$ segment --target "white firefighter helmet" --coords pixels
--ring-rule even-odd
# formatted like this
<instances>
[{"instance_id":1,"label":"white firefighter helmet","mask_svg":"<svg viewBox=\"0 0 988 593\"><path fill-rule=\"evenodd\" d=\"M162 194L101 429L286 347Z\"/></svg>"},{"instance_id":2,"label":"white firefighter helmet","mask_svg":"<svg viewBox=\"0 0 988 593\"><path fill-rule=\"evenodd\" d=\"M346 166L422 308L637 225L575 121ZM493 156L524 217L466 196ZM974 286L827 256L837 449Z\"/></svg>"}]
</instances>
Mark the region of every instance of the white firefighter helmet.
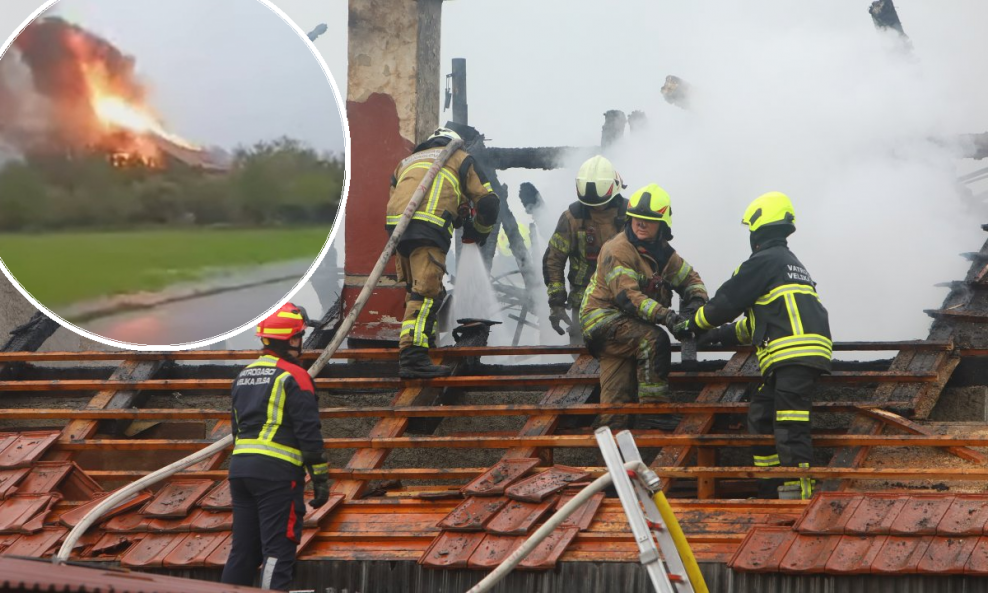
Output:
<instances>
[{"instance_id":1,"label":"white firefighter helmet","mask_svg":"<svg viewBox=\"0 0 988 593\"><path fill-rule=\"evenodd\" d=\"M434 131L432 135L427 139L430 140L437 138L448 138L452 140L462 140L461 136L454 131L448 128L440 127Z\"/></svg>"},{"instance_id":2,"label":"white firefighter helmet","mask_svg":"<svg viewBox=\"0 0 988 593\"><path fill-rule=\"evenodd\" d=\"M610 161L605 157L597 155L584 162L580 168L576 178L576 183L578 198L580 202L589 206L601 206L606 204L619 194L626 186Z\"/></svg>"}]
</instances>

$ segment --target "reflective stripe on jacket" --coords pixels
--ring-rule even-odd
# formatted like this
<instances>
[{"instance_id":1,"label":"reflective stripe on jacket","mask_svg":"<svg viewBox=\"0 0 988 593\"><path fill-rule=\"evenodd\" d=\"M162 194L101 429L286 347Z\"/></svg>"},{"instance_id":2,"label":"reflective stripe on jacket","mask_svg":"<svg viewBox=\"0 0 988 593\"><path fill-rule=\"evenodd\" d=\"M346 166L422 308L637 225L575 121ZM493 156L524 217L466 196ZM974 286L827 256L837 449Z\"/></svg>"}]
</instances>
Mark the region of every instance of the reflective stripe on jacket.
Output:
<instances>
[{"instance_id":1,"label":"reflective stripe on jacket","mask_svg":"<svg viewBox=\"0 0 988 593\"><path fill-rule=\"evenodd\" d=\"M296 364L267 352L253 363L244 368L234 381L232 392L232 431L235 439L230 468L230 477L252 477L274 479L293 479L298 477L309 454L317 457L323 450L323 446L317 402L312 381L307 372Z\"/></svg>"},{"instance_id":2,"label":"reflective stripe on jacket","mask_svg":"<svg viewBox=\"0 0 988 593\"><path fill-rule=\"evenodd\" d=\"M738 343L755 345L761 372L766 375L779 366L798 364L820 369L828 373L831 368L832 345L828 314L815 289L815 283L805 268L790 250L784 240L775 240L751 255L719 289L713 298L696 312L694 319L699 328L708 329L731 321L744 312L747 316L733 325Z\"/></svg>"}]
</instances>

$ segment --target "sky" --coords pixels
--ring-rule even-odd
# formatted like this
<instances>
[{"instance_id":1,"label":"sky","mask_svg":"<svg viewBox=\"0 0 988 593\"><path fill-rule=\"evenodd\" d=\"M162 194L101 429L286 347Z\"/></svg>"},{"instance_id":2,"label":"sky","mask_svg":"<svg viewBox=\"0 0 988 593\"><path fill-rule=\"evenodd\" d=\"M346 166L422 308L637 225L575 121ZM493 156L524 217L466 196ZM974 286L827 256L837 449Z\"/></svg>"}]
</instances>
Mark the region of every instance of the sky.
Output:
<instances>
[{"instance_id":1,"label":"sky","mask_svg":"<svg viewBox=\"0 0 988 593\"><path fill-rule=\"evenodd\" d=\"M137 72L150 89L150 102L172 130L198 144L220 146L228 150L287 135L303 141L322 152L342 153L344 146L344 126L333 89L309 47L293 28L274 12L255 0L82 0L62 0L50 11L103 37L136 59ZM0 37L7 39L42 2L38 0L5 0L0 17ZM307 32L317 25L302 18L299 26ZM336 60L336 69L345 68L345 40L341 60ZM281 5L302 5L302 0L282 0ZM341 93L345 93L344 74L339 79Z\"/></svg>"},{"instance_id":2,"label":"sky","mask_svg":"<svg viewBox=\"0 0 988 593\"><path fill-rule=\"evenodd\" d=\"M443 4L441 77L448 73L452 57L467 58L470 120L496 146L597 146L604 110L646 111L650 129L607 153L629 184L628 193L653 181L667 188L673 199L675 247L699 271L712 291L749 255L746 231L738 223L747 203L765 191L778 190L790 194L796 207L798 230L789 243L813 276L830 314L835 340L924 338L930 322L921 310L938 307L947 292L933 284L962 277L969 264L957 254L978 249L986 237L978 225L988 220L983 197L973 199L957 189L957 175L988 164L959 159L954 134L988 131L988 39L981 24L988 22L988 4L980 0L927 1L897 0L895 4L914 49L906 53L894 36L876 31L868 14L869 0L790 1L767 0L658 3L651 0L452 0ZM306 32L323 21L330 30L315 43L345 94L346 0L274 0ZM534 181L550 205L550 221L574 198L573 179L580 162L554 172L507 171L502 174L515 215L525 221L516 193L521 181ZM689 111L668 105L659 90L670 73L692 84L695 106ZM13 29L38 0L6 0L0 30ZM226 16L213 29L229 34L234 22Z\"/></svg>"}]
</instances>

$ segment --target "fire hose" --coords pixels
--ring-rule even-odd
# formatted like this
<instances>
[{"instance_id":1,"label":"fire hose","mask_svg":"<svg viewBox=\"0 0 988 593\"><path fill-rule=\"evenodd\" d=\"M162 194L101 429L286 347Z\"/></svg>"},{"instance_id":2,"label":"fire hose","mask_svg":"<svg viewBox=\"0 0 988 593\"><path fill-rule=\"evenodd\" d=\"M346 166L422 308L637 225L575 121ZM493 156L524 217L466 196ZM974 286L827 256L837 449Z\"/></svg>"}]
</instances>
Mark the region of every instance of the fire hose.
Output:
<instances>
[{"instance_id":1,"label":"fire hose","mask_svg":"<svg viewBox=\"0 0 988 593\"><path fill-rule=\"evenodd\" d=\"M375 266L355 301L352 309L335 333L333 338L308 371L310 376L316 377L345 339L378 282L397 245L433 180L449 158L462 144L462 140L453 139L438 156L421 181L404 211ZM107 496L86 515L79 522L69 533L53 560L54 564L65 564L77 542L91 525L97 521L109 510L133 498L136 493L212 456L233 444L233 435L228 435L202 450L143 477Z\"/></svg>"}]
</instances>

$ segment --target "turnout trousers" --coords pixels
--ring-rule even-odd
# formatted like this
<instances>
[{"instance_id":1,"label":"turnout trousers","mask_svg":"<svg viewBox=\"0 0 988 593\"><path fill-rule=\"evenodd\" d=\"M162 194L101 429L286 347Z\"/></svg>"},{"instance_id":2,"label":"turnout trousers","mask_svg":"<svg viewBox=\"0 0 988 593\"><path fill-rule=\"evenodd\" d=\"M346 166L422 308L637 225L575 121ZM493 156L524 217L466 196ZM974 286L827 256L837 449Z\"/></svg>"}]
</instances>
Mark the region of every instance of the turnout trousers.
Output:
<instances>
[{"instance_id":1,"label":"turnout trousers","mask_svg":"<svg viewBox=\"0 0 988 593\"><path fill-rule=\"evenodd\" d=\"M443 277L446 272L445 263L447 254L440 247L430 245L417 247L411 251L407 257L396 254L397 279L406 283L405 311L399 341L399 349L403 350L412 346L427 348L435 341L437 315L445 297L445 289L443 285Z\"/></svg>"},{"instance_id":2,"label":"turnout trousers","mask_svg":"<svg viewBox=\"0 0 988 593\"><path fill-rule=\"evenodd\" d=\"M261 570L259 588L288 591L292 584L297 547L301 537L305 509L303 497L304 480L295 481L269 480L253 478L230 478L233 509L233 539L231 551L221 578L223 583L253 587L259 566Z\"/></svg>"},{"instance_id":3,"label":"turnout trousers","mask_svg":"<svg viewBox=\"0 0 988 593\"><path fill-rule=\"evenodd\" d=\"M775 446L754 446L752 450L755 467L811 467L813 460L813 452L811 436L811 412L812 396L820 371L814 368L798 365L777 368L766 378L751 398L748 416L748 434L774 435ZM760 494L767 497L774 497L776 487L783 481L763 478L760 482ZM797 482L791 482L800 486L801 498L808 499L812 494L812 481L808 478L802 478Z\"/></svg>"},{"instance_id":4,"label":"turnout trousers","mask_svg":"<svg viewBox=\"0 0 988 593\"><path fill-rule=\"evenodd\" d=\"M600 360L600 400L602 404L645 403L665 403L669 401L667 380L671 361L670 340L665 331L655 326L630 317L622 316L597 331L590 340L589 349ZM627 428L629 424L629 416L604 414L597 419L595 426L607 425L615 430Z\"/></svg>"}]
</instances>

